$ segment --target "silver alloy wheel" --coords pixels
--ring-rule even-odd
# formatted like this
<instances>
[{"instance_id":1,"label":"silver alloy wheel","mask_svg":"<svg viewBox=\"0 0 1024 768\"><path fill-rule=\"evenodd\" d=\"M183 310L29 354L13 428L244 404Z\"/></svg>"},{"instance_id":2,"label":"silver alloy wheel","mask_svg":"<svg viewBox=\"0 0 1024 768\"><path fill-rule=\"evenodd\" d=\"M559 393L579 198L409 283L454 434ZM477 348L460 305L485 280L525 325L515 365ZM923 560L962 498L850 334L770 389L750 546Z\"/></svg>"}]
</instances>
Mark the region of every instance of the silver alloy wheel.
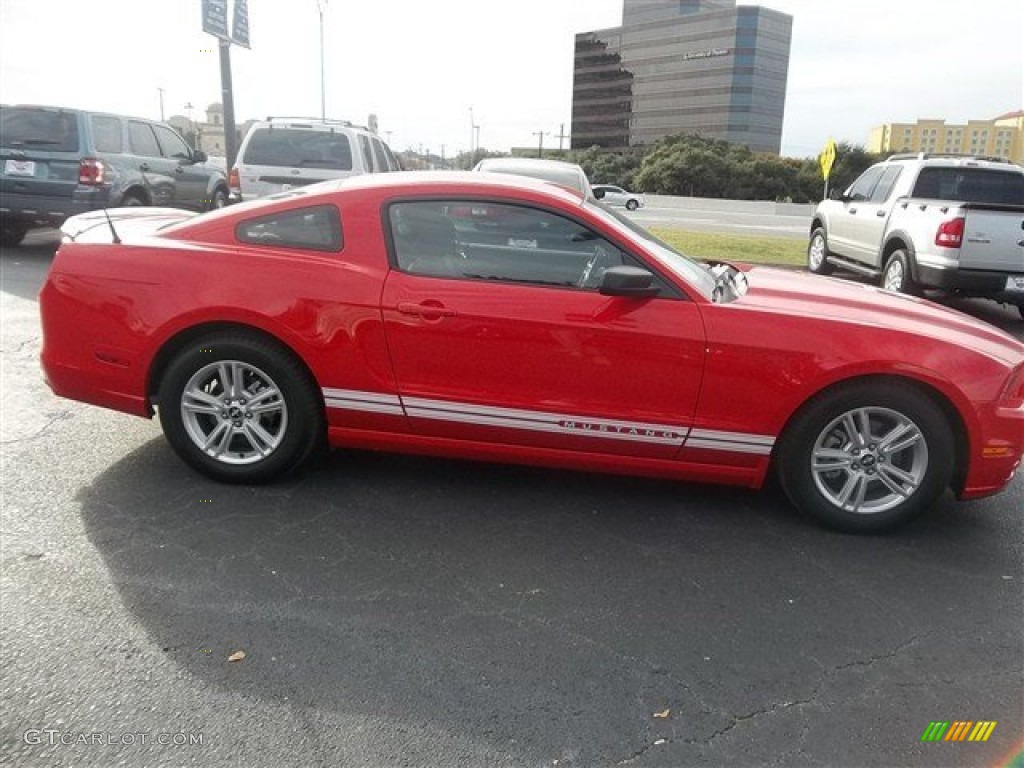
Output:
<instances>
[{"instance_id":1,"label":"silver alloy wheel","mask_svg":"<svg viewBox=\"0 0 1024 768\"><path fill-rule=\"evenodd\" d=\"M809 265L813 272L820 269L825 260L826 250L824 237L819 232L812 237L808 253L809 259Z\"/></svg>"},{"instance_id":2,"label":"silver alloy wheel","mask_svg":"<svg viewBox=\"0 0 1024 768\"><path fill-rule=\"evenodd\" d=\"M249 363L233 360L222 360L205 365L191 377L183 390L180 404L182 420L189 437L202 452L222 463L236 465L252 464L265 459L279 446L285 435L288 424L288 410L280 389L267 374Z\"/></svg>"},{"instance_id":3,"label":"silver alloy wheel","mask_svg":"<svg viewBox=\"0 0 1024 768\"><path fill-rule=\"evenodd\" d=\"M928 446L921 430L913 421L897 411L880 407L862 407L848 411L831 421L820 433L813 446L811 457L811 470L817 489L828 502L845 511L867 515L887 511L906 501L918 488L924 480L929 464Z\"/></svg>"},{"instance_id":4,"label":"silver alloy wheel","mask_svg":"<svg viewBox=\"0 0 1024 768\"><path fill-rule=\"evenodd\" d=\"M893 258L890 262L886 269L884 281L884 288L891 291L900 292L903 287L905 275L902 261L897 258Z\"/></svg>"}]
</instances>

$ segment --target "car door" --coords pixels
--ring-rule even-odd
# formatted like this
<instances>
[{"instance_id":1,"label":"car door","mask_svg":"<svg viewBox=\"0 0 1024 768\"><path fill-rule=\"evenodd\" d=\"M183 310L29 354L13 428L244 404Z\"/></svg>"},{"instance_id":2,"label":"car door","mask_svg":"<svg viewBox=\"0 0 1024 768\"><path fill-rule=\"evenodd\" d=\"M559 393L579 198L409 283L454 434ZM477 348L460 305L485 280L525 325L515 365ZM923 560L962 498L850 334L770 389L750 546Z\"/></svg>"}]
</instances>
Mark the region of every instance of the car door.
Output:
<instances>
[{"instance_id":1,"label":"car door","mask_svg":"<svg viewBox=\"0 0 1024 768\"><path fill-rule=\"evenodd\" d=\"M175 171L178 165L175 161L164 157L151 124L138 120L129 120L128 124L130 151L130 155L135 165L134 169L140 176L153 206L173 206L175 202L177 181Z\"/></svg>"},{"instance_id":2,"label":"car door","mask_svg":"<svg viewBox=\"0 0 1024 768\"><path fill-rule=\"evenodd\" d=\"M212 192L208 187L210 172L206 167L194 163L192 151L181 137L167 126L153 123L153 128L158 140L163 158L174 163L173 172L175 179L175 205L196 210L203 210L210 207L210 196Z\"/></svg>"},{"instance_id":3,"label":"car door","mask_svg":"<svg viewBox=\"0 0 1024 768\"><path fill-rule=\"evenodd\" d=\"M414 430L428 436L561 449L663 458L674 457L694 413L703 369L704 335L698 307L665 282L660 297L644 299L602 296L598 291L601 271L611 266L641 263L600 232L572 218L532 207L467 200L394 202L384 213L392 266L381 296L385 333L402 402Z\"/></svg>"},{"instance_id":4,"label":"car door","mask_svg":"<svg viewBox=\"0 0 1024 768\"><path fill-rule=\"evenodd\" d=\"M875 186L882 174L883 168L880 164L866 170L846 191L842 199L841 208L836 210L835 215L831 217L828 235L829 249L842 256L864 261L865 248L864 243L859 240L859 225L869 214L866 209Z\"/></svg>"},{"instance_id":5,"label":"car door","mask_svg":"<svg viewBox=\"0 0 1024 768\"><path fill-rule=\"evenodd\" d=\"M902 169L900 165L893 165L884 169L867 200L861 203L851 221L851 234L852 246L858 260L880 267L882 239L885 231L892 206L891 193Z\"/></svg>"}]
</instances>

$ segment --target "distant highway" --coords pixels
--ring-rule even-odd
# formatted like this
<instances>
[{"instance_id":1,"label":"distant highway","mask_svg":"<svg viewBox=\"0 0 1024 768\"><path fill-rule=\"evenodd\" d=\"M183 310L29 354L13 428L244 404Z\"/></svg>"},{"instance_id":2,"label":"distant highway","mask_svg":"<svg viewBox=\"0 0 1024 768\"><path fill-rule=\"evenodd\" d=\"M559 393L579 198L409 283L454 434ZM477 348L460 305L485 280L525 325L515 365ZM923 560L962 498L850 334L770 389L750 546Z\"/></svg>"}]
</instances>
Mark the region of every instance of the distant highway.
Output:
<instances>
[{"instance_id":1,"label":"distant highway","mask_svg":"<svg viewBox=\"0 0 1024 768\"><path fill-rule=\"evenodd\" d=\"M809 223L815 205L679 197L647 195L647 206L629 214L639 223L647 227L658 227L746 235L754 235L801 239L806 239L809 234Z\"/></svg>"}]
</instances>

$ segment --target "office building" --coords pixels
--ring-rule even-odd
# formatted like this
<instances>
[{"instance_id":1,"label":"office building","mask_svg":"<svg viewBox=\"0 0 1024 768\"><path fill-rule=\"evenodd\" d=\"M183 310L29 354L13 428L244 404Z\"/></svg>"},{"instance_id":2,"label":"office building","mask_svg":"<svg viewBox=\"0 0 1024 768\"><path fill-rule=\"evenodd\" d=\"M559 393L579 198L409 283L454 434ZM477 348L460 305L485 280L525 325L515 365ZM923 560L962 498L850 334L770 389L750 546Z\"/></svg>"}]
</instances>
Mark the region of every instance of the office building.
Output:
<instances>
[{"instance_id":1,"label":"office building","mask_svg":"<svg viewBox=\"0 0 1024 768\"><path fill-rule=\"evenodd\" d=\"M760 6L737 6L734 0L624 0L622 27L576 34L575 45L571 148L603 147L617 149L649 144L665 136L682 133L696 133L748 146L755 151L779 153L784 112L792 25L792 17Z\"/></svg>"}]
</instances>

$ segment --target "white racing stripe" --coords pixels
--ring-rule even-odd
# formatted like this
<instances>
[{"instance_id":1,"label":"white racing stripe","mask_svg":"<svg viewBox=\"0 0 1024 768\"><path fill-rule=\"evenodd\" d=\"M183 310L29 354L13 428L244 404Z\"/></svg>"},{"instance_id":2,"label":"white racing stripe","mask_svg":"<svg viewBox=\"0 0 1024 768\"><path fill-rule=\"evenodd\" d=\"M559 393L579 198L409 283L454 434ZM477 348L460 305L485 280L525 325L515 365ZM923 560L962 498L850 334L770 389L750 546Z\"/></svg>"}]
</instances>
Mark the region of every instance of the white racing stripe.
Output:
<instances>
[{"instance_id":1,"label":"white racing stripe","mask_svg":"<svg viewBox=\"0 0 1024 768\"><path fill-rule=\"evenodd\" d=\"M400 416L404 413L398 396L385 394L350 390L324 388L323 392L326 406L330 408L395 415Z\"/></svg>"},{"instance_id":2,"label":"white racing stripe","mask_svg":"<svg viewBox=\"0 0 1024 768\"><path fill-rule=\"evenodd\" d=\"M774 442L774 437L742 433L691 429L687 426L644 422L631 422L567 414L481 405L378 393L324 388L323 393L328 407L346 410L397 415L405 414L410 418L488 426L539 432L675 446L764 455L770 454Z\"/></svg>"}]
</instances>

